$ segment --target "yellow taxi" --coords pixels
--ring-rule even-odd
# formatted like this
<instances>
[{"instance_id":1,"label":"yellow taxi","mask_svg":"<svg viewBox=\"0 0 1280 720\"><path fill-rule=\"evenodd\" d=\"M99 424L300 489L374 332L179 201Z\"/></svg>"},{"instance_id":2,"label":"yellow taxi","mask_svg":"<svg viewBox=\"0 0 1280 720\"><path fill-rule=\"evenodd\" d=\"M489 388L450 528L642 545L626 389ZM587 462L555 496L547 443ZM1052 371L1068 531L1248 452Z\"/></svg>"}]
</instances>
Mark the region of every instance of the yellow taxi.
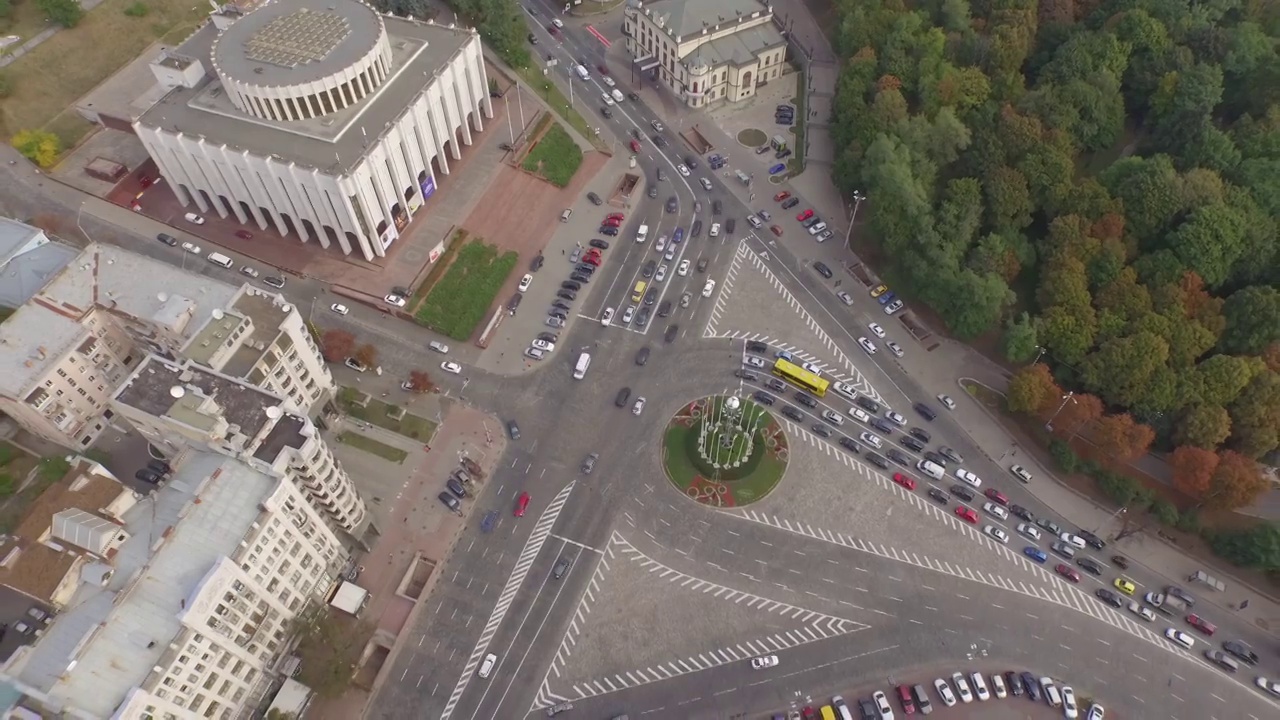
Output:
<instances>
[{"instance_id":1,"label":"yellow taxi","mask_svg":"<svg viewBox=\"0 0 1280 720\"><path fill-rule=\"evenodd\" d=\"M1114 580L1114 586L1126 595L1133 595L1136 589L1136 587L1134 583L1126 578L1119 577Z\"/></svg>"},{"instance_id":2,"label":"yellow taxi","mask_svg":"<svg viewBox=\"0 0 1280 720\"><path fill-rule=\"evenodd\" d=\"M881 284L871 290L870 294L872 298L877 298L881 295L888 291L887 285Z\"/></svg>"}]
</instances>

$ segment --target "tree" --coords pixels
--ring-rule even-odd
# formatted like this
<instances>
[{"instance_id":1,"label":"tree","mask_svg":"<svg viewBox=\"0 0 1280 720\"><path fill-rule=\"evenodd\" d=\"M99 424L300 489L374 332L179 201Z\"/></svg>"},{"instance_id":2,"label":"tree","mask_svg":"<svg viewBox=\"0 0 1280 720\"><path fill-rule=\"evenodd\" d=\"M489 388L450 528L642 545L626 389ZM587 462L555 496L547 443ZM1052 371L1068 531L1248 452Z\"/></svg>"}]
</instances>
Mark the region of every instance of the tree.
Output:
<instances>
[{"instance_id":1,"label":"tree","mask_svg":"<svg viewBox=\"0 0 1280 720\"><path fill-rule=\"evenodd\" d=\"M1154 439L1154 433L1150 427L1135 422L1128 413L1121 413L1100 418L1094 423L1092 437L1094 443L1103 454L1123 462L1128 462L1144 454Z\"/></svg>"},{"instance_id":2,"label":"tree","mask_svg":"<svg viewBox=\"0 0 1280 720\"><path fill-rule=\"evenodd\" d=\"M1087 394L1077 393L1068 398L1063 398L1054 404L1042 415L1051 426L1054 433L1061 437L1070 437L1079 433L1089 424L1103 416L1103 403L1095 396Z\"/></svg>"},{"instance_id":3,"label":"tree","mask_svg":"<svg viewBox=\"0 0 1280 720\"><path fill-rule=\"evenodd\" d=\"M1180 492L1196 503L1210 491L1212 478L1219 462L1218 454L1198 447L1182 446L1175 449L1170 458L1173 485Z\"/></svg>"},{"instance_id":4,"label":"tree","mask_svg":"<svg viewBox=\"0 0 1280 720\"><path fill-rule=\"evenodd\" d=\"M340 695L350 686L362 653L374 630L371 624L336 611L328 611L325 603L313 603L308 609L293 618L290 624L290 634L298 639L297 653L305 659L297 679L322 697L331 698Z\"/></svg>"},{"instance_id":5,"label":"tree","mask_svg":"<svg viewBox=\"0 0 1280 720\"><path fill-rule=\"evenodd\" d=\"M1129 233L1143 245L1158 240L1185 206L1179 180L1171 158L1163 154L1147 158L1129 156L1116 161L1099 178L1115 198L1119 198L1123 204Z\"/></svg>"},{"instance_id":6,"label":"tree","mask_svg":"<svg viewBox=\"0 0 1280 720\"><path fill-rule=\"evenodd\" d=\"M419 393L429 393L436 387L426 371L415 370L410 373L409 385L412 392Z\"/></svg>"},{"instance_id":7,"label":"tree","mask_svg":"<svg viewBox=\"0 0 1280 720\"><path fill-rule=\"evenodd\" d=\"M77 0L37 0L36 5L51 21L65 28L74 28L84 16L84 11Z\"/></svg>"},{"instance_id":8,"label":"tree","mask_svg":"<svg viewBox=\"0 0 1280 720\"><path fill-rule=\"evenodd\" d=\"M1015 319L1011 319L1006 325L1002 341L1004 355L1010 361L1016 363L1024 363L1030 361L1038 351L1038 338L1036 328L1028 313L1023 312Z\"/></svg>"},{"instance_id":9,"label":"tree","mask_svg":"<svg viewBox=\"0 0 1280 720\"><path fill-rule=\"evenodd\" d=\"M1230 408L1233 434L1229 442L1235 450L1249 457L1259 458L1280 446L1280 374L1269 369L1258 374L1237 398Z\"/></svg>"},{"instance_id":10,"label":"tree","mask_svg":"<svg viewBox=\"0 0 1280 720\"><path fill-rule=\"evenodd\" d=\"M1009 381L1007 397L1007 406L1011 412L1041 415L1050 412L1063 394L1061 389L1055 382L1047 365L1042 363L1036 363L1020 369Z\"/></svg>"},{"instance_id":11,"label":"tree","mask_svg":"<svg viewBox=\"0 0 1280 720\"><path fill-rule=\"evenodd\" d=\"M1245 227L1243 215L1223 203L1219 203L1196 209L1169 237L1169 245L1188 268L1196 272L1209 287L1217 287L1225 282L1244 248Z\"/></svg>"},{"instance_id":12,"label":"tree","mask_svg":"<svg viewBox=\"0 0 1280 720\"><path fill-rule=\"evenodd\" d=\"M1177 445L1209 451L1215 450L1231 433L1231 418L1226 409L1220 405L1200 403L1187 409L1179 420L1174 433L1173 440Z\"/></svg>"},{"instance_id":13,"label":"tree","mask_svg":"<svg viewBox=\"0 0 1280 720\"><path fill-rule=\"evenodd\" d=\"M1219 344L1224 351L1245 354L1258 354L1263 348L1280 339L1280 291L1274 287L1250 286L1237 291L1228 297L1222 309L1227 322Z\"/></svg>"},{"instance_id":14,"label":"tree","mask_svg":"<svg viewBox=\"0 0 1280 720\"><path fill-rule=\"evenodd\" d=\"M1197 381L1202 401L1223 406L1229 405L1236 399L1257 373L1261 372L1265 367L1260 359L1221 355L1214 355L1201 362L1196 369Z\"/></svg>"},{"instance_id":15,"label":"tree","mask_svg":"<svg viewBox=\"0 0 1280 720\"><path fill-rule=\"evenodd\" d=\"M12 146L20 152L26 158L42 168L50 168L56 163L61 153L61 141L57 135L41 130L23 130L14 135L11 141Z\"/></svg>"},{"instance_id":16,"label":"tree","mask_svg":"<svg viewBox=\"0 0 1280 720\"><path fill-rule=\"evenodd\" d=\"M372 367L376 364L377 356L377 350L372 344L365 344L357 348L354 354L354 358L366 367Z\"/></svg>"},{"instance_id":17,"label":"tree","mask_svg":"<svg viewBox=\"0 0 1280 720\"><path fill-rule=\"evenodd\" d=\"M1240 566L1257 568L1272 571L1280 570L1280 523L1260 523L1250 529L1215 533L1209 539L1215 553Z\"/></svg>"},{"instance_id":18,"label":"tree","mask_svg":"<svg viewBox=\"0 0 1280 720\"><path fill-rule=\"evenodd\" d=\"M1169 352L1168 345L1164 339L1151 332L1144 332L1103 342L1098 351L1086 357L1080 369L1082 381L1087 388L1101 396L1109 404L1126 407L1133 405L1142 395L1155 371L1166 364Z\"/></svg>"},{"instance_id":19,"label":"tree","mask_svg":"<svg viewBox=\"0 0 1280 720\"><path fill-rule=\"evenodd\" d=\"M1218 465L1212 476L1210 490L1202 499L1200 504L1207 509L1232 510L1250 505L1264 492L1269 488L1269 483L1258 466L1252 459L1231 450L1221 452Z\"/></svg>"},{"instance_id":20,"label":"tree","mask_svg":"<svg viewBox=\"0 0 1280 720\"><path fill-rule=\"evenodd\" d=\"M327 362L341 362L350 356L355 346L355 337L349 332L338 329L325 330L321 338L322 355Z\"/></svg>"},{"instance_id":21,"label":"tree","mask_svg":"<svg viewBox=\"0 0 1280 720\"><path fill-rule=\"evenodd\" d=\"M989 223L998 230L1019 230L1029 225L1032 220L1031 214L1033 207L1026 177L1017 169L1006 166L997 169L985 180L984 187L989 213Z\"/></svg>"}]
</instances>

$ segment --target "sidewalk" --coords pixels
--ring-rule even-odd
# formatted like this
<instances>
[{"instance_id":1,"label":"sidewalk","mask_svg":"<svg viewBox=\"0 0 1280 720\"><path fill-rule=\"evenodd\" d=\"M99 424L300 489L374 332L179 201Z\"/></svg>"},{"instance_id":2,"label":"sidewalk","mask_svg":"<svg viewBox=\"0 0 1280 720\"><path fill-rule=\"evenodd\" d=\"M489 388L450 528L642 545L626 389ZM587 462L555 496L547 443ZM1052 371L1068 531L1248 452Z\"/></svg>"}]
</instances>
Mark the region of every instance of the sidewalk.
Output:
<instances>
[{"instance_id":1,"label":"sidewalk","mask_svg":"<svg viewBox=\"0 0 1280 720\"><path fill-rule=\"evenodd\" d=\"M1121 522L1110 509L1100 506L1062 483L1029 452L1016 455L1016 462L1027 467L1036 479L1024 487L1069 522L1083 529L1094 531L1103 537L1119 529ZM1280 604L1234 577L1227 566L1215 565L1207 569L1229 586L1225 593L1191 590L1201 601L1247 620L1261 630L1280 637ZM948 391L958 404L952 414L973 440L993 462L1003 467L1014 461L1014 455L1020 448L1006 433L999 420L961 387L956 379L957 388ZM1145 567L1167 578L1171 583L1186 586L1186 578L1196 571L1206 569L1206 564L1196 558L1188 556L1151 534L1144 531L1108 546L1130 558L1131 562ZM1241 612L1233 608L1248 599L1249 606ZM997 458L990 455L998 449L1001 453Z\"/></svg>"}]
</instances>

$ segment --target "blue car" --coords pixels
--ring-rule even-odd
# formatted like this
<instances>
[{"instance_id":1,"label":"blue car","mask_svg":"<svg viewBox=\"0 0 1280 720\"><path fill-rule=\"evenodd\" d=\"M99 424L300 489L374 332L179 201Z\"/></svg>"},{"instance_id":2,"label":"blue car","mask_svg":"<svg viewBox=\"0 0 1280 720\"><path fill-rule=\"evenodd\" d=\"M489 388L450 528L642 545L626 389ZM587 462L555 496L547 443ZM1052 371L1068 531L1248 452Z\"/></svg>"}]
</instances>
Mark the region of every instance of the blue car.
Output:
<instances>
[{"instance_id":1,"label":"blue car","mask_svg":"<svg viewBox=\"0 0 1280 720\"><path fill-rule=\"evenodd\" d=\"M778 350L775 355L776 359L781 359L793 363L794 359L791 353L785 350Z\"/></svg>"},{"instance_id":2,"label":"blue car","mask_svg":"<svg viewBox=\"0 0 1280 720\"><path fill-rule=\"evenodd\" d=\"M1043 564L1047 561L1047 554L1038 548L1031 546L1026 546L1023 550L1024 555L1038 563Z\"/></svg>"},{"instance_id":3,"label":"blue car","mask_svg":"<svg viewBox=\"0 0 1280 720\"><path fill-rule=\"evenodd\" d=\"M681 242L684 238L684 228L676 228L671 242L673 245Z\"/></svg>"},{"instance_id":4,"label":"blue car","mask_svg":"<svg viewBox=\"0 0 1280 720\"><path fill-rule=\"evenodd\" d=\"M896 299L896 294L892 291L888 291L879 296L877 299L880 305L887 305L895 299Z\"/></svg>"},{"instance_id":5,"label":"blue car","mask_svg":"<svg viewBox=\"0 0 1280 720\"><path fill-rule=\"evenodd\" d=\"M769 169L769 175L776 175L786 170L786 165L781 163L774 166Z\"/></svg>"}]
</instances>

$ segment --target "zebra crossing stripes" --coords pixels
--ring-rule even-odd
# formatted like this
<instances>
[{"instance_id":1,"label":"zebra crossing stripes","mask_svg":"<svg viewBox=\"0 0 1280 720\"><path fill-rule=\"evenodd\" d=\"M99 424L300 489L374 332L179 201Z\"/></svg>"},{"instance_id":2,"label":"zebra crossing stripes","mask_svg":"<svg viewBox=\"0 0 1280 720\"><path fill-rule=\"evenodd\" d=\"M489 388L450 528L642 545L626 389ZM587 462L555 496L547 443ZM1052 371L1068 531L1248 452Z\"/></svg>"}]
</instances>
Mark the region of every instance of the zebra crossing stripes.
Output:
<instances>
[{"instance_id":1,"label":"zebra crossing stripes","mask_svg":"<svg viewBox=\"0 0 1280 720\"><path fill-rule=\"evenodd\" d=\"M739 251L734 253L727 272L719 291L716 295L716 299L703 331L702 338L708 338L719 337L715 330L725 306L727 298L731 293L742 259L741 247L740 243Z\"/></svg>"},{"instance_id":2,"label":"zebra crossing stripes","mask_svg":"<svg viewBox=\"0 0 1280 720\"><path fill-rule=\"evenodd\" d=\"M815 529L806 523L795 522L747 509L723 511L731 516L910 565L1056 604L1083 613L1164 649L1170 649L1160 636L1122 614L1093 600L1073 585L1066 584L1062 579L997 543L988 543L1009 556L1042 581L1048 583L1051 589L1019 580L993 574L920 555L914 552L889 547L821 528ZM990 540L982 534L981 539Z\"/></svg>"},{"instance_id":3,"label":"zebra crossing stripes","mask_svg":"<svg viewBox=\"0 0 1280 720\"><path fill-rule=\"evenodd\" d=\"M454 710L480 662L534 561L541 550L576 483L572 481L559 491L537 521L487 622L442 713L441 720L448 720Z\"/></svg>"},{"instance_id":4,"label":"zebra crossing stripes","mask_svg":"<svg viewBox=\"0 0 1280 720\"><path fill-rule=\"evenodd\" d=\"M594 590L598 590L598 582L611 567L610 562L629 561L648 571L656 578L690 591L763 612L776 614L796 622L794 628L720 648L704 651L681 659L572 684L568 691L552 691L552 674L557 679L563 677L559 667L569 656L581 628L581 622L589 611L590 600L584 596L530 709L534 711L562 702L580 700L652 683L762 655L775 653L799 646L868 629L869 625L739 590L684 573L652 559L636 548L622 535L615 530L606 548L604 557L593 575L588 594L594 599Z\"/></svg>"}]
</instances>

